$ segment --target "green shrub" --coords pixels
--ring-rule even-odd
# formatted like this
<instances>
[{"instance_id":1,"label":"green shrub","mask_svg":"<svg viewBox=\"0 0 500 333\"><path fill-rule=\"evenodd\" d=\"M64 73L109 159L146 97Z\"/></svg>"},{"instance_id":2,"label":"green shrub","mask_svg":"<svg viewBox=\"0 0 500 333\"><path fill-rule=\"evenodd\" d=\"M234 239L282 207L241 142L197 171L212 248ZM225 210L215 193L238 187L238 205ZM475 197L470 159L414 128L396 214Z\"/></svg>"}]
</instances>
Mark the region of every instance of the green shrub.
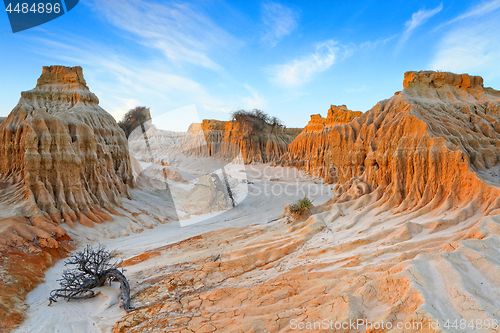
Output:
<instances>
[{"instance_id":1,"label":"green shrub","mask_svg":"<svg viewBox=\"0 0 500 333\"><path fill-rule=\"evenodd\" d=\"M301 199L296 203L292 205L291 205L290 209L292 213L296 214L300 214L302 212L306 210L310 210L310 209L312 206L312 202L309 198L305 197L302 199Z\"/></svg>"}]
</instances>

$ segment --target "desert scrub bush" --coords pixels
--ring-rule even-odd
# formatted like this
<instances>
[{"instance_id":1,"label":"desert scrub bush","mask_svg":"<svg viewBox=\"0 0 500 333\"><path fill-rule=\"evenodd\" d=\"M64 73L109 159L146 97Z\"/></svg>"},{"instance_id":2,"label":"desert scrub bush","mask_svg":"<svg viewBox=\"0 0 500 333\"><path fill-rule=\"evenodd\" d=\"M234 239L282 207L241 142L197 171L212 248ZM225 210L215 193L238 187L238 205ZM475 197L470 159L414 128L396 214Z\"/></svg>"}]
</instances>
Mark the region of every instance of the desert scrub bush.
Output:
<instances>
[{"instance_id":1,"label":"desert scrub bush","mask_svg":"<svg viewBox=\"0 0 500 333\"><path fill-rule=\"evenodd\" d=\"M303 212L306 211L310 211L310 209L312 206L312 201L308 198L306 196L302 199L298 200L298 202L290 206L290 210L292 214L299 215Z\"/></svg>"},{"instance_id":2,"label":"desert scrub bush","mask_svg":"<svg viewBox=\"0 0 500 333\"><path fill-rule=\"evenodd\" d=\"M119 269L121 261L115 260L116 254L108 251L101 245L96 249L92 248L89 244L83 251L78 252L65 261L65 266L73 266L73 268L64 271L60 283L61 288L52 290L49 297L50 303L57 302L57 298L61 297L68 300L75 299L85 299L94 297L97 294L91 289L102 286L107 282L115 280L120 283L121 296L125 310L127 311L131 310L130 303L130 288L127 279Z\"/></svg>"},{"instance_id":3,"label":"desert scrub bush","mask_svg":"<svg viewBox=\"0 0 500 333\"><path fill-rule=\"evenodd\" d=\"M283 124L281 120L276 117L271 117L264 112L258 109L254 109L251 111L239 110L231 112L231 121L236 123L240 123L251 134L255 134L256 132L263 131L266 126L270 127L272 133L275 129L279 129L283 130L285 126Z\"/></svg>"},{"instance_id":4,"label":"desert scrub bush","mask_svg":"<svg viewBox=\"0 0 500 333\"><path fill-rule=\"evenodd\" d=\"M138 126L142 126L142 131L145 132L144 123L151 120L151 116L150 109L143 106L139 106L135 108L128 111L124 116L122 120L118 122L119 127L123 129L126 137L128 139L130 135Z\"/></svg>"}]
</instances>

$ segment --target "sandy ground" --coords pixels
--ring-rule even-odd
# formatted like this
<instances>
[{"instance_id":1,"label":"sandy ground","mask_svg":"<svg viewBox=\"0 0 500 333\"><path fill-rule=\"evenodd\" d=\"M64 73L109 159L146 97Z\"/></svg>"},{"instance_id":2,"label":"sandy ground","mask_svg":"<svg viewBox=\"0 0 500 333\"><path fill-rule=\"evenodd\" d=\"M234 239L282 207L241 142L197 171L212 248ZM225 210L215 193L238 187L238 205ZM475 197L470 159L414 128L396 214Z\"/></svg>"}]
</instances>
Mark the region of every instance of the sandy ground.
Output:
<instances>
[{"instance_id":1,"label":"sandy ground","mask_svg":"<svg viewBox=\"0 0 500 333\"><path fill-rule=\"evenodd\" d=\"M300 174L295 169L271 167L267 165L253 165L240 168L231 173L232 178L239 184L234 191L239 205L229 210L189 216L186 220L174 221L166 218L171 212L166 208L162 209L162 198L149 191L134 190L135 201L125 200L123 206L126 210L118 210L126 216L115 217L115 221L100 225L92 229L80 226L75 229L67 229L70 236L78 242L80 249L89 244L104 244L108 249L118 251L121 259L126 260L150 250L187 239L201 234L226 228L242 228L252 225L265 225L276 219L281 215L286 204L295 202L306 195L313 200L315 205L325 203L331 196L331 185L324 184L321 180L309 178ZM114 284L99 288L99 296L89 300L67 302L63 300L48 306L48 296L51 290L58 287L58 280L65 268L64 261L60 261L46 272L45 282L28 295L27 319L15 332L111 332L115 322L127 313L119 306L119 293L118 286ZM196 163L192 161L182 167L184 179L189 179L189 175L200 176L208 165L212 170L216 167L207 161ZM141 219L142 225L131 220L130 213L140 214L133 220ZM182 260L183 255L178 254L178 258L169 258L169 262ZM131 280L132 295L138 281ZM127 268L124 274L131 276L135 269L131 268L129 273ZM152 221L148 225L147 220L153 220L152 215L163 222Z\"/></svg>"},{"instance_id":2,"label":"sandy ground","mask_svg":"<svg viewBox=\"0 0 500 333\"><path fill-rule=\"evenodd\" d=\"M234 167L229 174L239 204L230 210L215 210L207 214L187 216L189 212L179 210L180 222L169 218L174 213L158 189L134 191L135 201L124 201L123 216L110 223L98 225L92 229L79 226L67 231L82 247L89 243L100 243L118 252L131 285L132 306L146 307L127 313L119 307L118 286L113 285L100 288L100 294L92 300L66 302L62 301L47 307L49 291L57 287L65 263L61 261L47 272L45 282L28 295L27 320L16 332L114 332L127 333L156 332L293 332L302 327L308 332L433 332L500 332L500 258L500 215L487 216L470 202L463 202L453 207L433 209L425 206L418 210L398 212L377 202L384 195L377 190L345 203L331 203L332 186L299 174L295 169L273 168L266 165L251 165L242 169ZM191 191L202 174L218 168L207 161L187 160L182 168L185 189ZM306 195L315 201L311 216L296 220L280 217L286 204L295 202ZM338 329L331 325L342 325L354 320L373 324ZM380 328L381 323L391 323L391 327Z\"/></svg>"}]
</instances>

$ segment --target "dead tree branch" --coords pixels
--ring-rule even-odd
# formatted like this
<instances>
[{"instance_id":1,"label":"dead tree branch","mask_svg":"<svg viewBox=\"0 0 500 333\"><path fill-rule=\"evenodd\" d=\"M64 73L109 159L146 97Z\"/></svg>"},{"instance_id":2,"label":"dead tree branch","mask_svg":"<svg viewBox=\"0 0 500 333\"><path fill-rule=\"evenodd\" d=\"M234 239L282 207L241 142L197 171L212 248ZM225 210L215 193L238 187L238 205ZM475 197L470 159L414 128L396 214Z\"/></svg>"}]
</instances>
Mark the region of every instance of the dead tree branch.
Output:
<instances>
[{"instance_id":1,"label":"dead tree branch","mask_svg":"<svg viewBox=\"0 0 500 333\"><path fill-rule=\"evenodd\" d=\"M104 246L100 245L97 249L93 249L89 244L83 251L78 252L72 256L65 262L65 266L71 265L74 267L64 271L60 282L61 288L52 290L49 297L50 303L57 302L57 298L61 297L68 300L75 299L85 299L94 297L97 294L91 289L102 286L108 281L118 281L120 284L121 296L125 310L130 312L130 287L128 281L119 268L121 261L114 260L116 255L106 250Z\"/></svg>"}]
</instances>

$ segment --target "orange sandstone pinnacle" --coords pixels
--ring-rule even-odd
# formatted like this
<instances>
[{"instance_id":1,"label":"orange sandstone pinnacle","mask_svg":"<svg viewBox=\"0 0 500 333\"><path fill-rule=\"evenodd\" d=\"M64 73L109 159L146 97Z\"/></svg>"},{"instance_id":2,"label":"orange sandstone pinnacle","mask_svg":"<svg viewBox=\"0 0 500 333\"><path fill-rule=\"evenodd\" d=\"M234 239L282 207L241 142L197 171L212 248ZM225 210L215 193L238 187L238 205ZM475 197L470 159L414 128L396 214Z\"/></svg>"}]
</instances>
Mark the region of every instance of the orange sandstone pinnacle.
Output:
<instances>
[{"instance_id":1,"label":"orange sandstone pinnacle","mask_svg":"<svg viewBox=\"0 0 500 333\"><path fill-rule=\"evenodd\" d=\"M311 115L311 119L300 135L305 136L307 132L316 131L321 131L326 126L333 126L341 124L345 124L351 122L355 118L362 115L363 113L359 111L352 111L347 109L346 105L337 106L335 105L331 105L326 118L324 118L319 114Z\"/></svg>"},{"instance_id":2,"label":"orange sandstone pinnacle","mask_svg":"<svg viewBox=\"0 0 500 333\"><path fill-rule=\"evenodd\" d=\"M112 220L112 216L102 209L114 212L113 206L119 205L121 196L130 196L130 187L134 187L127 140L113 117L100 107L98 98L87 87L81 67L50 66L44 68L35 88L21 93L21 98L18 104L0 125L0 174L12 195L7 199L9 204L18 206L18 214L29 218L32 225L38 218L40 228L48 231L44 224L56 225L64 222L71 226L77 221L87 226Z\"/></svg>"}]
</instances>

